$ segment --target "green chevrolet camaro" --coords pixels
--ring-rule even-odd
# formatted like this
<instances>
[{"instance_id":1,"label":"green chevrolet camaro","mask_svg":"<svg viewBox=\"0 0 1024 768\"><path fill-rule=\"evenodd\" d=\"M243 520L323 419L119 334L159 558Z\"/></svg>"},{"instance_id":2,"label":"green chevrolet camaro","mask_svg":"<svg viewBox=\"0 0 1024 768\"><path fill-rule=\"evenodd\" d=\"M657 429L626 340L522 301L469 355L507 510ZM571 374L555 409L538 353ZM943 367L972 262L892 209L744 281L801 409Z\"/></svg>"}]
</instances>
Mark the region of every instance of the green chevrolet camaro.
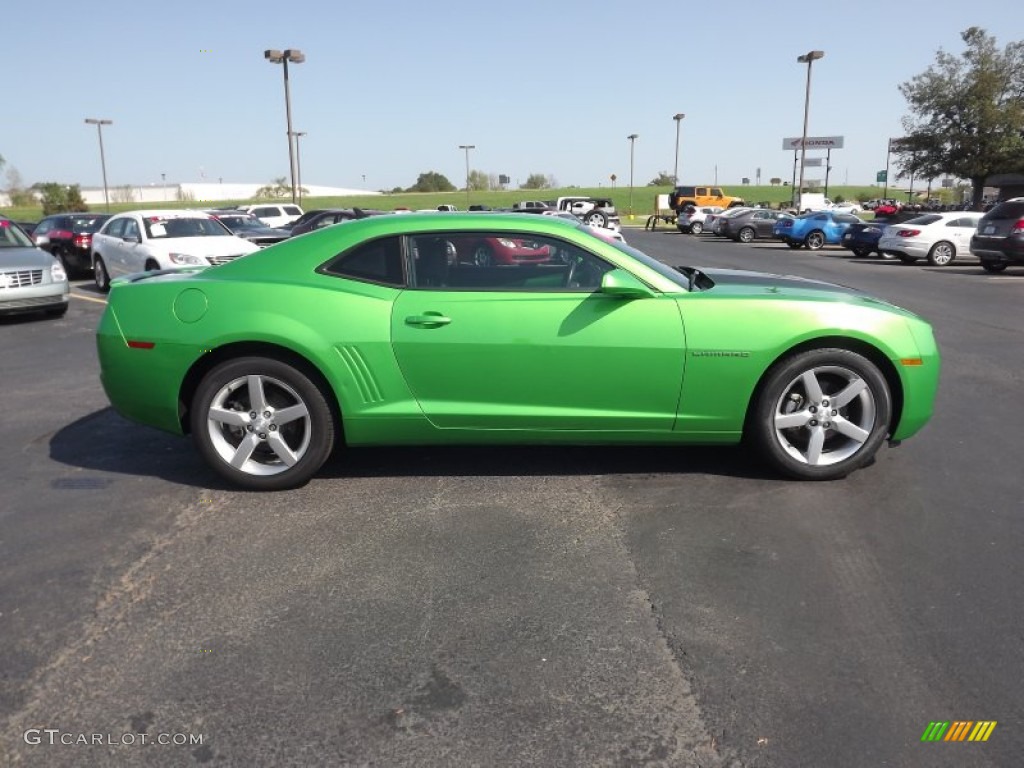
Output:
<instances>
[{"instance_id":1,"label":"green chevrolet camaro","mask_svg":"<svg viewBox=\"0 0 1024 768\"><path fill-rule=\"evenodd\" d=\"M517 444L730 444L745 441L783 474L804 479L838 479L870 461L884 439L898 441L917 433L932 413L941 362L930 326L910 312L844 287L792 277L737 271L669 267L624 244L605 240L591 229L553 218L506 214L414 214L378 216L316 231L229 263L201 270L144 273L114 280L97 336L103 386L116 410L130 419L178 434L191 433L197 449L217 472L244 488L272 490L301 485L317 472L336 445Z\"/></svg>"}]
</instances>

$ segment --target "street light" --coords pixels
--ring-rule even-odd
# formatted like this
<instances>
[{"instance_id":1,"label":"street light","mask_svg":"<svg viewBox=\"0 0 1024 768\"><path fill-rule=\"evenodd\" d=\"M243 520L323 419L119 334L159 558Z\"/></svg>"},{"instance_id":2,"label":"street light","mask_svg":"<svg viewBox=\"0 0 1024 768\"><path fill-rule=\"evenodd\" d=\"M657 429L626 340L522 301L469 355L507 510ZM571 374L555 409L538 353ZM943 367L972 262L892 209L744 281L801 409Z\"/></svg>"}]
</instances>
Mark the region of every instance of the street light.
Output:
<instances>
[{"instance_id":1,"label":"street light","mask_svg":"<svg viewBox=\"0 0 1024 768\"><path fill-rule=\"evenodd\" d=\"M685 117L685 113L677 113L672 117L676 124L675 160L674 167L674 174L673 178L676 185L680 184L679 183L678 167L679 163L679 148L680 126L681 122Z\"/></svg>"},{"instance_id":2,"label":"street light","mask_svg":"<svg viewBox=\"0 0 1024 768\"><path fill-rule=\"evenodd\" d=\"M295 154L297 173L298 199L300 206L302 199L302 188L301 169L300 138L308 134L305 132L295 132L293 133L295 140Z\"/></svg>"},{"instance_id":3,"label":"street light","mask_svg":"<svg viewBox=\"0 0 1024 768\"><path fill-rule=\"evenodd\" d=\"M87 118L83 121L87 124L96 125L98 134L101 159L101 165L103 180L105 207L109 213L109 202L107 178L105 167L105 159L102 135L102 125L112 125L112 120L108 119L103 119Z\"/></svg>"},{"instance_id":4,"label":"street light","mask_svg":"<svg viewBox=\"0 0 1024 768\"><path fill-rule=\"evenodd\" d=\"M264 58L274 64L283 63L283 73L286 109L287 132L289 155L292 204L296 203L296 164L292 138L293 134L292 129L288 67L289 62L297 64L304 62L306 57L299 49L287 49L283 51L272 49L264 50Z\"/></svg>"},{"instance_id":5,"label":"street light","mask_svg":"<svg viewBox=\"0 0 1024 768\"><path fill-rule=\"evenodd\" d=\"M469 154L469 150L475 149L475 145L459 145L459 149L465 150L466 166L466 182L467 210L470 202L470 175Z\"/></svg>"},{"instance_id":6,"label":"street light","mask_svg":"<svg viewBox=\"0 0 1024 768\"><path fill-rule=\"evenodd\" d=\"M797 58L798 63L807 63L807 71L803 127L801 146L799 177L799 183L795 193L796 197L795 201L798 207L803 188L806 151L806 144L808 127L809 105L811 86L811 70L813 61L823 58L825 52L818 50L813 50Z\"/></svg>"},{"instance_id":7,"label":"street light","mask_svg":"<svg viewBox=\"0 0 1024 768\"><path fill-rule=\"evenodd\" d=\"M629 201L629 216L631 220L633 217L633 197L634 175L634 153L635 141L639 135L634 133L627 136L627 138L630 142L630 178Z\"/></svg>"}]
</instances>

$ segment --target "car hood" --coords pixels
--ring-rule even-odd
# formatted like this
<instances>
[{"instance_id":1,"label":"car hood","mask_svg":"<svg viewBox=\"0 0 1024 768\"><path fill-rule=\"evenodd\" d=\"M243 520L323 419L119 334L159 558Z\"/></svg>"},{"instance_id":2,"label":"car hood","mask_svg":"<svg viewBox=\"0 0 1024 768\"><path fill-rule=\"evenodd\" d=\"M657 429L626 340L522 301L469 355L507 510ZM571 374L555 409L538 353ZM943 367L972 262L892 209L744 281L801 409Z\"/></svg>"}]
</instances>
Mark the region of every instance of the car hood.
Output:
<instances>
[{"instance_id":1,"label":"car hood","mask_svg":"<svg viewBox=\"0 0 1024 768\"><path fill-rule=\"evenodd\" d=\"M44 269L54 265L55 258L48 252L36 247L15 247L13 248L0 248L0 270L35 269Z\"/></svg>"},{"instance_id":2,"label":"car hood","mask_svg":"<svg viewBox=\"0 0 1024 768\"><path fill-rule=\"evenodd\" d=\"M864 303L893 309L906 314L912 314L903 309L851 287L789 275L781 275L743 270L700 268L702 272L714 282L714 286L706 291L712 296L762 297L766 295L776 295L788 298L824 301L841 301L849 303Z\"/></svg>"}]
</instances>

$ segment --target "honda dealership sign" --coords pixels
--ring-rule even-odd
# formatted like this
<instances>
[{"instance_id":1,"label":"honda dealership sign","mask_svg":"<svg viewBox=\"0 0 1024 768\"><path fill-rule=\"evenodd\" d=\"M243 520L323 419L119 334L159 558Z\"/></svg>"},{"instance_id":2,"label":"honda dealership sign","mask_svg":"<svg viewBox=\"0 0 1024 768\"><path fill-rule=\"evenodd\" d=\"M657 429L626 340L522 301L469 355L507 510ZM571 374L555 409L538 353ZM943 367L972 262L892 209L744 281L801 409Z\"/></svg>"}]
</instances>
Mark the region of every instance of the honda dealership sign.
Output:
<instances>
[{"instance_id":1,"label":"honda dealership sign","mask_svg":"<svg viewBox=\"0 0 1024 768\"><path fill-rule=\"evenodd\" d=\"M807 136L805 149L838 149L843 148L844 137L840 136L822 137L815 137ZM801 147L802 137L796 137L794 138L783 138L783 150L799 150Z\"/></svg>"}]
</instances>

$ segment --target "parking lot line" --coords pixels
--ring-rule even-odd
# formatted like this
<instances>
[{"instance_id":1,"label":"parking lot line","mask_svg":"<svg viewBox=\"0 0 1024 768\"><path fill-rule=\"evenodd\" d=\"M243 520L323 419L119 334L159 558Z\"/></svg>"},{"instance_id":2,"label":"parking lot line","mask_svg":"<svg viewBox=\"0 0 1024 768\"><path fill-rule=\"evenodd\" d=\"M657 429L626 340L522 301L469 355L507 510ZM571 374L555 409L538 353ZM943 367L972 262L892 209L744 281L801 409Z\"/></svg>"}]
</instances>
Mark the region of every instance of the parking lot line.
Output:
<instances>
[{"instance_id":1,"label":"parking lot line","mask_svg":"<svg viewBox=\"0 0 1024 768\"><path fill-rule=\"evenodd\" d=\"M97 303L107 304L107 300L93 297L86 296L78 294L72 291L69 296L76 298Z\"/></svg>"}]
</instances>

